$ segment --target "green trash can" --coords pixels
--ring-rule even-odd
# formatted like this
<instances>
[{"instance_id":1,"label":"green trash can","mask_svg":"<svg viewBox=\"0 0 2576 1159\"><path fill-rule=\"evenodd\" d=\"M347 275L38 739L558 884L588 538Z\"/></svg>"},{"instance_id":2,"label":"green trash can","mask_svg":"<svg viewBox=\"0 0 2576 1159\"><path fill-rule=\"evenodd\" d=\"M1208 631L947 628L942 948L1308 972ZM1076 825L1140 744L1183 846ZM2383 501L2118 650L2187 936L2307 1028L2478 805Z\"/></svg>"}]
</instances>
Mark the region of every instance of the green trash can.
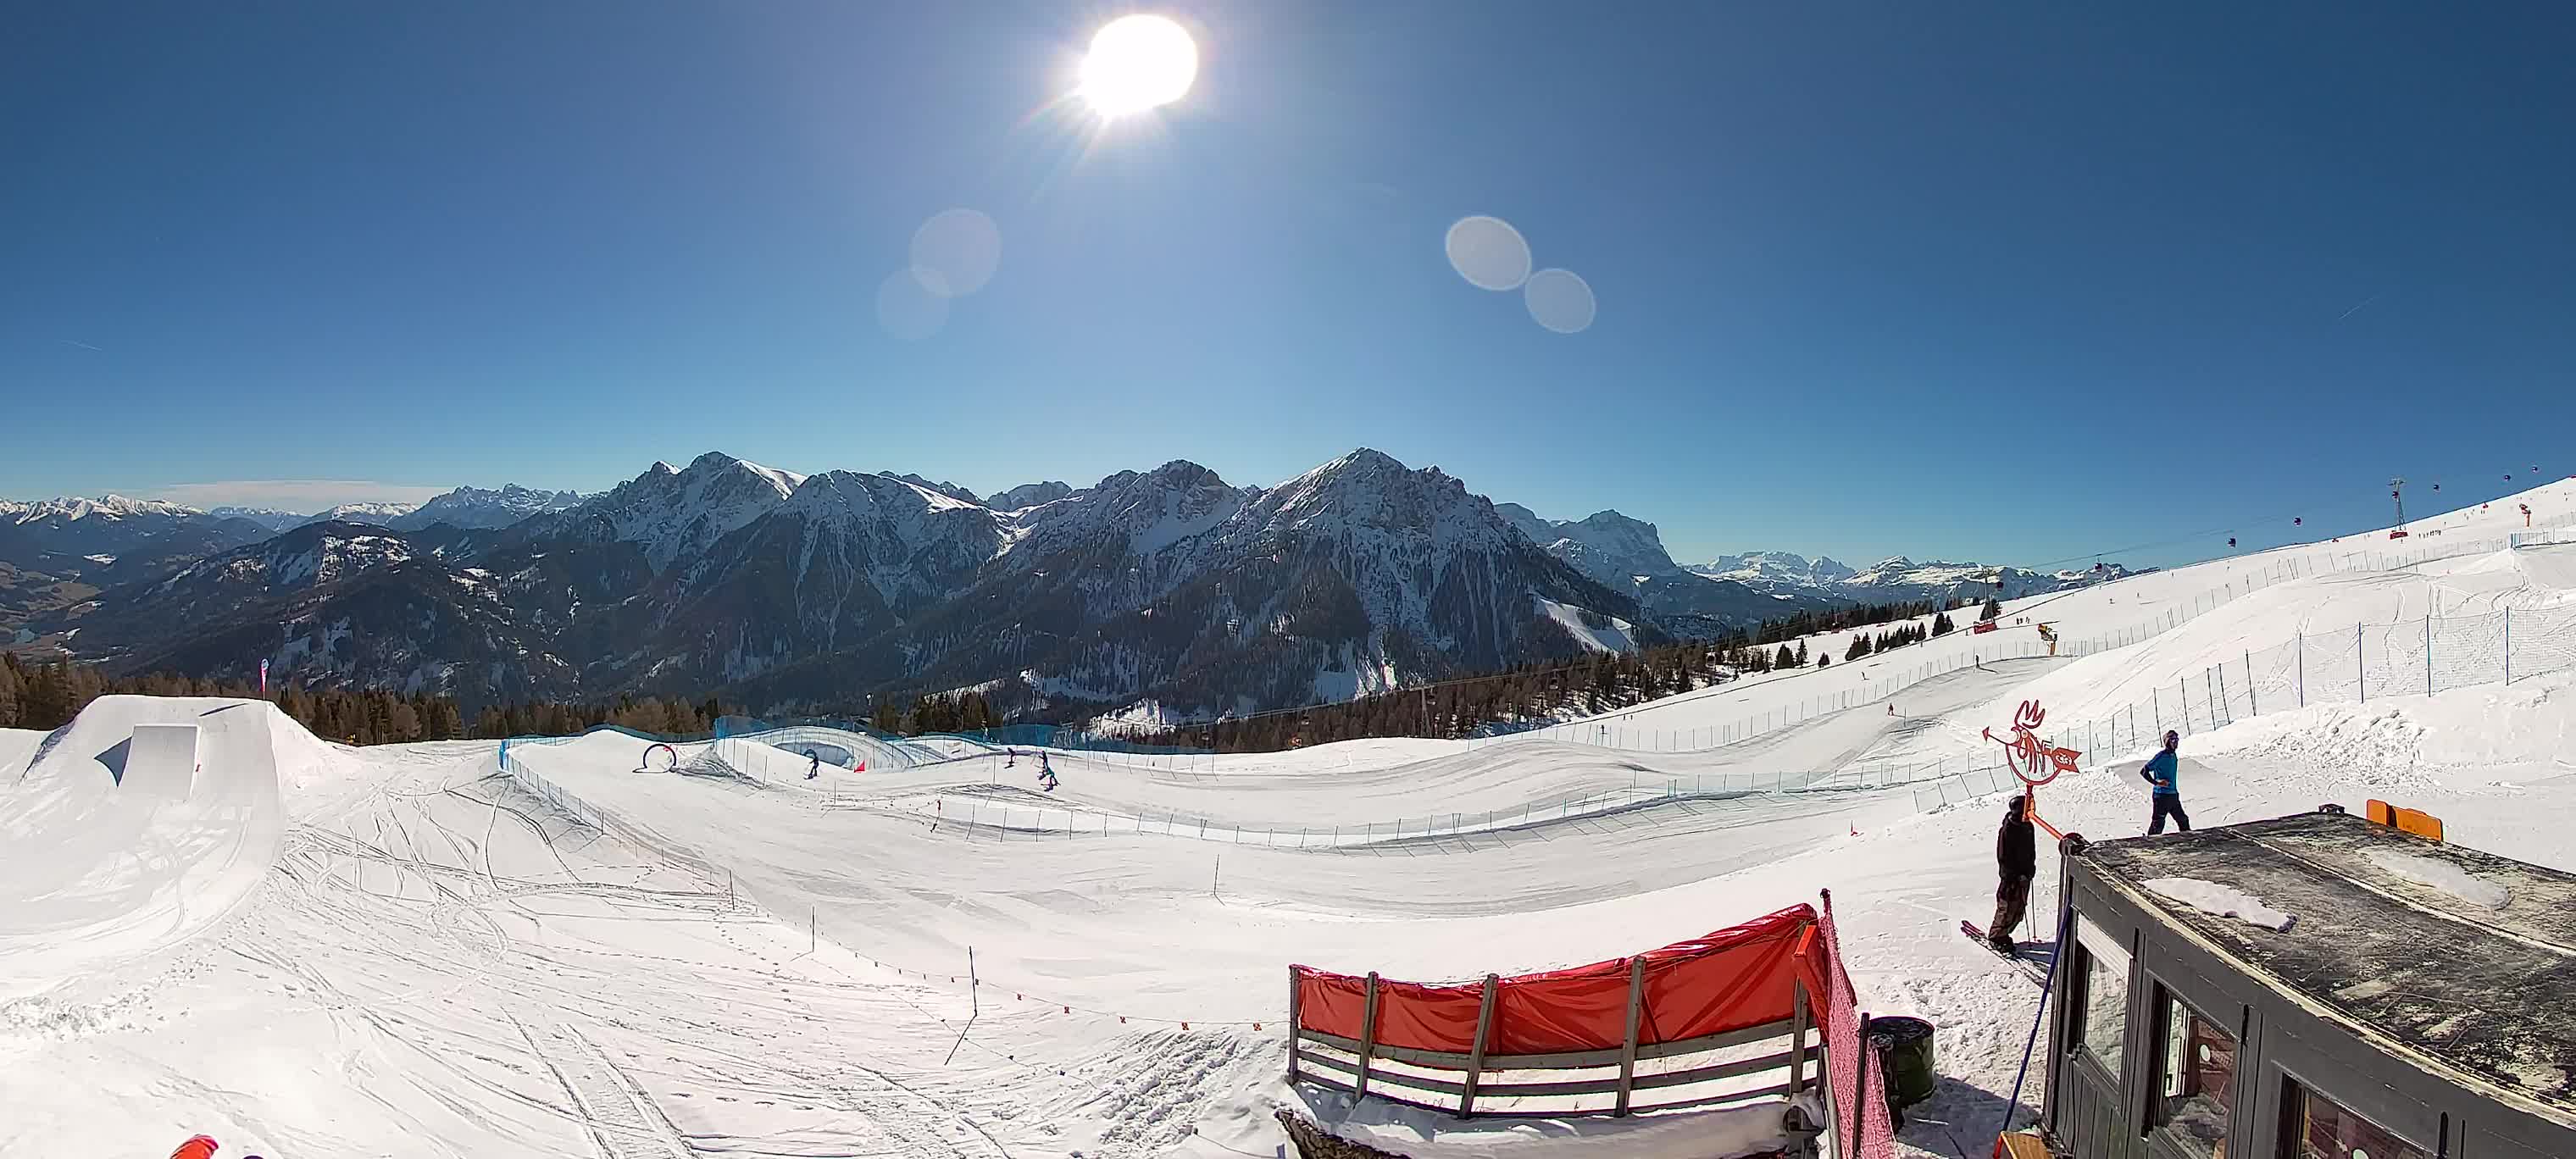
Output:
<instances>
[{"instance_id":1,"label":"green trash can","mask_svg":"<svg viewBox=\"0 0 2576 1159\"><path fill-rule=\"evenodd\" d=\"M1868 1024L1868 1034L1880 1057L1883 1083L1890 1110L1900 1112L1931 1097L1936 1083L1934 1026L1921 1018L1897 1016L1874 1018Z\"/></svg>"}]
</instances>

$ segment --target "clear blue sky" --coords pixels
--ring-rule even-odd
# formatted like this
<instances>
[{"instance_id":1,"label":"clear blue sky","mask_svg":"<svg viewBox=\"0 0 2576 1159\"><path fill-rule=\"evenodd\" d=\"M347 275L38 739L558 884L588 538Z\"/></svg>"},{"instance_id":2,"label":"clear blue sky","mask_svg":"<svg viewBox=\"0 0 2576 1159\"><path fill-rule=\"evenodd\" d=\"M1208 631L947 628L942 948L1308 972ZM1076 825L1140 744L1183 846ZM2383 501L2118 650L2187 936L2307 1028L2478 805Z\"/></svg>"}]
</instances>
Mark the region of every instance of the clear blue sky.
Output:
<instances>
[{"instance_id":1,"label":"clear blue sky","mask_svg":"<svg viewBox=\"0 0 2576 1159\"><path fill-rule=\"evenodd\" d=\"M547 2L37 4L11 14L0 54L0 382L8 427L0 494L221 492L193 484L312 480L596 488L711 448L790 468L913 471L983 489L1196 459L1237 482L1270 483L1363 444L1562 519L1610 506L1659 523L1680 558L1755 548L2039 561L2138 544L2159 560L2285 537L2292 513L2336 531L2378 519L2392 472L2471 498L2508 490L2503 471L2576 472L2576 69L2576 9L2560 4L1963 5L1431 3L1173 4L1202 44L1198 87L1158 121L1095 139L1062 94L1105 5ZM1004 237L999 273L924 341L889 337L874 302L922 220L960 205L990 214ZM1450 222L1497 214L1596 289L1599 321L1575 336L1537 327L1514 296L1469 287L1442 256Z\"/></svg>"}]
</instances>

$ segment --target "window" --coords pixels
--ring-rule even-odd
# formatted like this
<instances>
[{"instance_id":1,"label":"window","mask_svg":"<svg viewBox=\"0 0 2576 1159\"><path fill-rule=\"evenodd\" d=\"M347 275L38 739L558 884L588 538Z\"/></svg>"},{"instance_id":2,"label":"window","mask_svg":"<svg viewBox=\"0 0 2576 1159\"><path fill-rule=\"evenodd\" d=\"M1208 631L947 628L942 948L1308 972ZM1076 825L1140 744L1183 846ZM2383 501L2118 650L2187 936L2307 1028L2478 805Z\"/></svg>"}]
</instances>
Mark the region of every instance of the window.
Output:
<instances>
[{"instance_id":1,"label":"window","mask_svg":"<svg viewBox=\"0 0 2576 1159\"><path fill-rule=\"evenodd\" d=\"M2107 933L2079 916L2076 925L2076 936L2084 968L2082 995L2073 1041L2106 1069L2115 1082L2119 1081L2125 1036L2130 962L2128 954Z\"/></svg>"},{"instance_id":2,"label":"window","mask_svg":"<svg viewBox=\"0 0 2576 1159\"><path fill-rule=\"evenodd\" d=\"M2238 1051L2237 1041L2229 1031L2205 1018L2179 1000L2166 995L2160 1020L2159 1096L2155 1110L2156 1132L2191 1156L2225 1159Z\"/></svg>"},{"instance_id":3,"label":"window","mask_svg":"<svg viewBox=\"0 0 2576 1159\"><path fill-rule=\"evenodd\" d=\"M2433 1159L2429 1152L2403 1141L2320 1094L2291 1081L2285 1101L2286 1126L2282 1136L2281 1159Z\"/></svg>"}]
</instances>

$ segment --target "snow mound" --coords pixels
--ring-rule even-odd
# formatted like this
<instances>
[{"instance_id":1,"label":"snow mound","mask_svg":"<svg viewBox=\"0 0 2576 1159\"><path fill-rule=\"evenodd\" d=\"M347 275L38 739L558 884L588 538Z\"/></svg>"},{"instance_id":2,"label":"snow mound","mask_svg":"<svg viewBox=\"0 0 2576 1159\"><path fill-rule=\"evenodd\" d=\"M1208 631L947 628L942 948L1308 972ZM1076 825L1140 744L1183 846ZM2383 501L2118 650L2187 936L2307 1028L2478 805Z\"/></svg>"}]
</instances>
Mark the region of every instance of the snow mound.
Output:
<instances>
[{"instance_id":1,"label":"snow mound","mask_svg":"<svg viewBox=\"0 0 2576 1159\"><path fill-rule=\"evenodd\" d=\"M285 826L272 740L277 712L264 702L112 695L92 703L70 725L49 736L18 776L0 783L0 937L0 1000L41 991L69 976L153 953L185 940L228 914L259 883L279 854ZM152 796L127 789L124 768L134 728L145 723L197 726L201 767L185 797Z\"/></svg>"},{"instance_id":2,"label":"snow mound","mask_svg":"<svg viewBox=\"0 0 2576 1159\"><path fill-rule=\"evenodd\" d=\"M2160 895L2216 916L2237 918L2250 924L2278 931L2286 931L2295 920L2293 915L2267 907L2257 899L2233 887L2193 878L2167 877L2148 880L2145 885Z\"/></svg>"}]
</instances>

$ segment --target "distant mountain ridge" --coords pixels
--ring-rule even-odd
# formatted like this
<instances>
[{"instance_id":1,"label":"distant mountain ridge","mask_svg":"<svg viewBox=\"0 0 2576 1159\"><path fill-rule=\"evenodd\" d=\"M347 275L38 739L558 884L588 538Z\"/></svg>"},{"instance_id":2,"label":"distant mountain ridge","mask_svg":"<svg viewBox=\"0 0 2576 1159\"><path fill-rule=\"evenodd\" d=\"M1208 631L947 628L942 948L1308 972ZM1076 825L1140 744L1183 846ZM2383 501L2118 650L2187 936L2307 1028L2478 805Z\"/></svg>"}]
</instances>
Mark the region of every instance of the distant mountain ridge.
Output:
<instances>
[{"instance_id":1,"label":"distant mountain ridge","mask_svg":"<svg viewBox=\"0 0 2576 1159\"><path fill-rule=\"evenodd\" d=\"M1140 709L1190 717L1344 698L1524 663L1714 635L1803 609L1988 593L1999 574L2009 595L2091 577L1892 560L1865 571L1782 553L1745 553L1692 570L1673 563L1654 525L1609 510L1562 523L1470 492L1461 480L1362 448L1272 487L1237 486L1187 459L1111 475L1088 487L1033 482L985 497L914 474L782 471L712 451L679 468L663 461L601 494L462 487L417 506L359 505L277 532L249 518L118 498L0 505L0 570L0 604L0 628L130 671L169 667L195 676L247 676L264 657L278 679L449 692L471 705L524 697L721 696L760 710L849 710L870 698L976 687L1005 707L1054 713Z\"/></svg>"},{"instance_id":2,"label":"distant mountain ridge","mask_svg":"<svg viewBox=\"0 0 2576 1159\"><path fill-rule=\"evenodd\" d=\"M1899 555L1857 570L1822 556L1812 560L1787 552L1755 552L1726 556L1690 569L1700 575L1731 580L1774 594L1818 594L1849 601L1870 604L1979 598L2018 598L2118 579L2135 573L2124 565L2106 562L2097 569L2040 572L2025 568L1969 562L1916 562Z\"/></svg>"},{"instance_id":3,"label":"distant mountain ridge","mask_svg":"<svg viewBox=\"0 0 2576 1159\"><path fill-rule=\"evenodd\" d=\"M1457 479L1360 450L1273 488L1239 487L1188 461L1113 475L1086 489L1039 484L1008 511L918 476L832 471L807 477L710 452L681 469L662 462L615 488L572 504L527 492L515 507L553 506L501 527L464 527L423 506L398 528L334 519L233 546L55 613L40 626L81 653L129 670L164 666L207 675L249 672L263 656L281 678L436 689L475 703L531 695L730 694L753 706L846 704L867 694L1003 683L1024 704L1119 706L1147 700L1197 711L1245 711L1666 638L1629 598L1541 551Z\"/></svg>"}]
</instances>

